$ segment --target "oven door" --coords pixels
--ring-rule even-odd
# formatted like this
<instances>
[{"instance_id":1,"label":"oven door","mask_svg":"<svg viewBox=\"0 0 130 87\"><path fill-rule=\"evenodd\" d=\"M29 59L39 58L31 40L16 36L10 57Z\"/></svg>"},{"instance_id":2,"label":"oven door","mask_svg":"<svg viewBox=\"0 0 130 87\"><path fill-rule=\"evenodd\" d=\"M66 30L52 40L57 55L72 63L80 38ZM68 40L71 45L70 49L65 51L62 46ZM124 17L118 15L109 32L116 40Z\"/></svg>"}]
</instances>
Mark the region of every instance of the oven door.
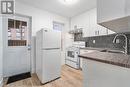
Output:
<instances>
[{"instance_id":1,"label":"oven door","mask_svg":"<svg viewBox=\"0 0 130 87\"><path fill-rule=\"evenodd\" d=\"M69 50L66 52L66 56L65 63L66 64L76 69L79 69L80 67L80 58L78 56L79 52L78 54L78 51Z\"/></svg>"},{"instance_id":2,"label":"oven door","mask_svg":"<svg viewBox=\"0 0 130 87\"><path fill-rule=\"evenodd\" d=\"M70 51L68 50L66 54L66 60L72 61L73 62L77 62L78 60L78 53L77 55L76 51Z\"/></svg>"}]
</instances>

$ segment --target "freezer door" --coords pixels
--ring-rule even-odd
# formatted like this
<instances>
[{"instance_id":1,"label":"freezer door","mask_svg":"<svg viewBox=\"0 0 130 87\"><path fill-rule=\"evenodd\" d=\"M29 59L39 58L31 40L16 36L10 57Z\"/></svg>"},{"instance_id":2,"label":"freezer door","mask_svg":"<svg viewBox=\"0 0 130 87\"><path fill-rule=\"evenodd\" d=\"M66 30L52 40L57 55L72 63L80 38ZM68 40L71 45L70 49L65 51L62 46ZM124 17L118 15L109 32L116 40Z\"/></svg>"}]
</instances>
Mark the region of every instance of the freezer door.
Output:
<instances>
[{"instance_id":1,"label":"freezer door","mask_svg":"<svg viewBox=\"0 0 130 87\"><path fill-rule=\"evenodd\" d=\"M43 30L43 49L50 48L61 48L61 32L56 30Z\"/></svg>"},{"instance_id":2,"label":"freezer door","mask_svg":"<svg viewBox=\"0 0 130 87\"><path fill-rule=\"evenodd\" d=\"M42 81L43 85L45 83L53 80L60 77L61 73L61 55L60 51L61 53L60 49L57 49L53 50L43 50L43 61L42 59L43 63L43 65L42 65L43 67L42 71L43 69L43 74L42 79L43 77Z\"/></svg>"}]
</instances>

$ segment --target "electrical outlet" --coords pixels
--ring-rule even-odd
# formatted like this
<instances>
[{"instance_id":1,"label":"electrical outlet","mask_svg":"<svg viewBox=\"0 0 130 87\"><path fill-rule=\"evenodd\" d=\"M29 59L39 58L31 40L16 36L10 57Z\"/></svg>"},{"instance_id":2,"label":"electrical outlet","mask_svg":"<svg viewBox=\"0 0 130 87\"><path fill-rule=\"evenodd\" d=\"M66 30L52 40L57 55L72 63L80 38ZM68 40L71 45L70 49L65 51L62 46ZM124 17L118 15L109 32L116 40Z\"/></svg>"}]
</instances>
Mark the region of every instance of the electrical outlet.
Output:
<instances>
[{"instance_id":1,"label":"electrical outlet","mask_svg":"<svg viewBox=\"0 0 130 87\"><path fill-rule=\"evenodd\" d=\"M96 42L94 39L93 41L94 45Z\"/></svg>"}]
</instances>

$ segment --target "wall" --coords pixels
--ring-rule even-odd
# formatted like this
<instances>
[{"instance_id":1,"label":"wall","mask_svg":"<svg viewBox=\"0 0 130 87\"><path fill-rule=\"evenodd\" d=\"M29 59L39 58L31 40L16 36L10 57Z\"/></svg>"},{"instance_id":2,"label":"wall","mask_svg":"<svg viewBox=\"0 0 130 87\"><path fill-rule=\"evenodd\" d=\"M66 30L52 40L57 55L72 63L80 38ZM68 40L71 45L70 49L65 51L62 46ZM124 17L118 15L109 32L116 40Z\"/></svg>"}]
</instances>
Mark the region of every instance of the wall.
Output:
<instances>
[{"instance_id":1,"label":"wall","mask_svg":"<svg viewBox=\"0 0 130 87\"><path fill-rule=\"evenodd\" d=\"M3 53L2 40L2 18L0 14L0 87L1 87L1 82L2 84L1 80L2 81L3 67L3 63L2 65L3 61Z\"/></svg>"},{"instance_id":2,"label":"wall","mask_svg":"<svg viewBox=\"0 0 130 87\"><path fill-rule=\"evenodd\" d=\"M77 25L77 27L82 27L87 29L89 26L89 11L94 10L92 9L89 10L79 15L75 16L71 18L71 30L73 30L75 25Z\"/></svg>"},{"instance_id":3,"label":"wall","mask_svg":"<svg viewBox=\"0 0 130 87\"><path fill-rule=\"evenodd\" d=\"M16 13L22 14L24 15L31 16L32 18L32 36L35 36L37 31L40 30L40 29L45 27L49 29L52 29L53 26L52 25L53 21L58 21L56 22L64 23L65 25L65 29L63 31L63 47L64 45L63 49L64 49L62 52L62 66L65 62L64 63L65 55L65 48L66 48L68 41L67 43L68 39L67 41L66 35L68 35L67 33L69 29L69 18L63 17L56 14L52 13L36 8L29 5L27 5L24 3L23 3L16 1L15 7ZM34 53L35 49L33 48L31 49L33 49L32 52L32 66L33 66L32 70L33 70L32 72L36 71L35 70L35 66L34 64L35 60L34 62L35 56L35 51ZM33 47L35 46L34 41L31 42L33 42L32 45ZM34 40L33 38L32 40Z\"/></svg>"},{"instance_id":4,"label":"wall","mask_svg":"<svg viewBox=\"0 0 130 87\"><path fill-rule=\"evenodd\" d=\"M123 46L125 46L125 41L124 37L121 36L116 38L119 39L119 43L113 43L113 40L116 34L112 34L110 35L99 36L93 37L89 37L83 38L86 43L87 48L88 47L103 48L108 48L118 50L124 50ZM130 33L124 33L127 35L128 41L128 48L130 54L130 48L129 50L130 46ZM95 43L92 42L95 40Z\"/></svg>"}]
</instances>

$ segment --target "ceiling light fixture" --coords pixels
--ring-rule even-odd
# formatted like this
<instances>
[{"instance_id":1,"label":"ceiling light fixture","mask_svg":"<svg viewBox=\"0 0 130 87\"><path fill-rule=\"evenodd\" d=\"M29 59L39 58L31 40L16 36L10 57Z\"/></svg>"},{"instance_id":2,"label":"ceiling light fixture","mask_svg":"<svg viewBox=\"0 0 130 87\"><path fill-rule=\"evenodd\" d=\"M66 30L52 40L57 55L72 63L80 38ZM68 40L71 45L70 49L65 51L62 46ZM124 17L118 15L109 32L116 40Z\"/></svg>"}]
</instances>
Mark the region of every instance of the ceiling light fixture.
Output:
<instances>
[{"instance_id":1,"label":"ceiling light fixture","mask_svg":"<svg viewBox=\"0 0 130 87\"><path fill-rule=\"evenodd\" d=\"M66 5L70 5L75 4L79 1L77 0L59 0L60 2Z\"/></svg>"}]
</instances>

